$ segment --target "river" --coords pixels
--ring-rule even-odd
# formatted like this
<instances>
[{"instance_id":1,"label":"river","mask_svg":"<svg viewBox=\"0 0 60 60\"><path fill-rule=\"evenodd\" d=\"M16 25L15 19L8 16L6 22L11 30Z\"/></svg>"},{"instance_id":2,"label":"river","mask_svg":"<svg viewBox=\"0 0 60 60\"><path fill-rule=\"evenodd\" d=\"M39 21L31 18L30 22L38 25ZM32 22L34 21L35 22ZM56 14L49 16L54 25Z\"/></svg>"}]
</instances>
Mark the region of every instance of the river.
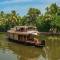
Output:
<instances>
[{"instance_id":1,"label":"river","mask_svg":"<svg viewBox=\"0 0 60 60\"><path fill-rule=\"evenodd\" d=\"M7 39L6 38L5 32L4 34L2 33L0 33L0 60L60 60L60 37L54 37L54 39L50 37L48 39L50 40L46 40L46 46L42 48L39 47L39 48L32 46L28 46L20 44L13 42L11 42Z\"/></svg>"}]
</instances>

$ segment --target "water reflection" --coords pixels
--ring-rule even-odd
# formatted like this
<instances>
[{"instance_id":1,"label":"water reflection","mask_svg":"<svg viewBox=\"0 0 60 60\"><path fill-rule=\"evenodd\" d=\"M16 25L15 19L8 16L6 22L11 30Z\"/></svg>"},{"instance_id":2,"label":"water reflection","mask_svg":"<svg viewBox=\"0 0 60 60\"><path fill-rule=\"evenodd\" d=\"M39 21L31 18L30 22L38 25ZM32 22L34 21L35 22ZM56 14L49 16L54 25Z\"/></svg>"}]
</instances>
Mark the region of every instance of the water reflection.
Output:
<instances>
[{"instance_id":1,"label":"water reflection","mask_svg":"<svg viewBox=\"0 0 60 60\"><path fill-rule=\"evenodd\" d=\"M41 48L37 48L33 46L29 46L21 45L16 43L10 42L9 41L5 39L4 35L5 36L4 34L0 36L0 60L46 60L46 56L45 51Z\"/></svg>"},{"instance_id":2,"label":"water reflection","mask_svg":"<svg viewBox=\"0 0 60 60\"><path fill-rule=\"evenodd\" d=\"M17 55L12 53L14 52L13 51L6 49L2 49L1 47L0 52L0 60L17 60Z\"/></svg>"},{"instance_id":3,"label":"water reflection","mask_svg":"<svg viewBox=\"0 0 60 60\"><path fill-rule=\"evenodd\" d=\"M60 50L60 36L53 36L53 40L51 36L50 38L52 39L48 39L46 42L46 46L45 49L46 47L46 52L48 56L49 60L59 60L60 58L60 52L59 54Z\"/></svg>"},{"instance_id":4,"label":"water reflection","mask_svg":"<svg viewBox=\"0 0 60 60\"><path fill-rule=\"evenodd\" d=\"M40 58L43 59L44 57L44 60L46 59L45 56L46 56L43 50L43 49L38 48L30 46L26 46L18 44L16 46L15 42L14 44L10 43L7 45L9 45L9 49L13 51L19 56L20 56L20 60L39 60ZM42 57L43 58L40 57L41 55ZM12 45L14 46L11 46Z\"/></svg>"},{"instance_id":5,"label":"water reflection","mask_svg":"<svg viewBox=\"0 0 60 60\"><path fill-rule=\"evenodd\" d=\"M57 37L52 37L55 39L51 39L51 37L48 37L50 38L46 40L46 46L43 48L37 48L33 46L27 46L15 43L11 42L10 42L6 39L4 34L0 34L0 60L60 60L60 39L60 35L58 38L59 38L58 40L57 38Z\"/></svg>"},{"instance_id":6,"label":"water reflection","mask_svg":"<svg viewBox=\"0 0 60 60\"><path fill-rule=\"evenodd\" d=\"M52 40L50 36L49 39L46 40L46 46L43 48L37 48L33 46L34 47L30 46L27 46L15 43L11 42L10 42L6 39L4 34L0 34L0 60L60 60L60 35L57 40L57 37L53 37L53 38Z\"/></svg>"}]
</instances>

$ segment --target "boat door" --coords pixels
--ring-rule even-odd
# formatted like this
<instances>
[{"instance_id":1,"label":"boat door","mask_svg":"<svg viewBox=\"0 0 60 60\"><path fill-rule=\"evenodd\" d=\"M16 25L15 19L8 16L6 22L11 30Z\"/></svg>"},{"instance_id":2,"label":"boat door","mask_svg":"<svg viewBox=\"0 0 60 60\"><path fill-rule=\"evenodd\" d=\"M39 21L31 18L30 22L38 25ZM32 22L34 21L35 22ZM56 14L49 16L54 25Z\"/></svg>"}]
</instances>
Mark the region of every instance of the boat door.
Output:
<instances>
[{"instance_id":1,"label":"boat door","mask_svg":"<svg viewBox=\"0 0 60 60\"><path fill-rule=\"evenodd\" d=\"M20 35L18 35L18 40L21 40Z\"/></svg>"}]
</instances>

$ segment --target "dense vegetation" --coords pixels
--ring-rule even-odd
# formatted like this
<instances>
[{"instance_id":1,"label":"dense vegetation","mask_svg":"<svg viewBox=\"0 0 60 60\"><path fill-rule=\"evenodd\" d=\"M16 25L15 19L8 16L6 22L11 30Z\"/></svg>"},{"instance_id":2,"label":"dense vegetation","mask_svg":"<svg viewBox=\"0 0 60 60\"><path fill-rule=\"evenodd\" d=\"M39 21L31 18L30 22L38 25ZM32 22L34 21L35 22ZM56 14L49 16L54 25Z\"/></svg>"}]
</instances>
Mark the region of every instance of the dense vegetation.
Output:
<instances>
[{"instance_id":1,"label":"dense vegetation","mask_svg":"<svg viewBox=\"0 0 60 60\"><path fill-rule=\"evenodd\" d=\"M33 25L37 27L39 31L46 32L50 31L55 32L60 32L60 7L56 5L58 4L55 3L53 4L51 4L48 8L47 6L45 14L41 14L41 11L38 9L34 8L30 8L25 16L22 17L18 14L17 14L15 10L11 11L11 13L4 13L2 10L0 13L0 30L1 32L6 31L11 28L17 25Z\"/></svg>"}]
</instances>

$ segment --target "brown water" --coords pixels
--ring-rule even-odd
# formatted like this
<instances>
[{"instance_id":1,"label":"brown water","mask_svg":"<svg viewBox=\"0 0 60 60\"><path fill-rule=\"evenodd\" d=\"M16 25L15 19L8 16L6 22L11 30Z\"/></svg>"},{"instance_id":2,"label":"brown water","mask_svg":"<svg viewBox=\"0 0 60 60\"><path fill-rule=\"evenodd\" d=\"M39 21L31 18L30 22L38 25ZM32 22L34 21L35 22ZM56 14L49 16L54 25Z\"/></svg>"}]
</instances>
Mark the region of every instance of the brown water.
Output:
<instances>
[{"instance_id":1,"label":"brown water","mask_svg":"<svg viewBox=\"0 0 60 60\"><path fill-rule=\"evenodd\" d=\"M49 40L46 41L46 47L42 48L38 48L33 46L27 46L19 44L13 42L9 42L6 38L6 35L4 34L0 34L0 60L60 60L60 42L59 38L60 40L59 36L57 40L57 38L53 39L52 40L50 36Z\"/></svg>"}]
</instances>

